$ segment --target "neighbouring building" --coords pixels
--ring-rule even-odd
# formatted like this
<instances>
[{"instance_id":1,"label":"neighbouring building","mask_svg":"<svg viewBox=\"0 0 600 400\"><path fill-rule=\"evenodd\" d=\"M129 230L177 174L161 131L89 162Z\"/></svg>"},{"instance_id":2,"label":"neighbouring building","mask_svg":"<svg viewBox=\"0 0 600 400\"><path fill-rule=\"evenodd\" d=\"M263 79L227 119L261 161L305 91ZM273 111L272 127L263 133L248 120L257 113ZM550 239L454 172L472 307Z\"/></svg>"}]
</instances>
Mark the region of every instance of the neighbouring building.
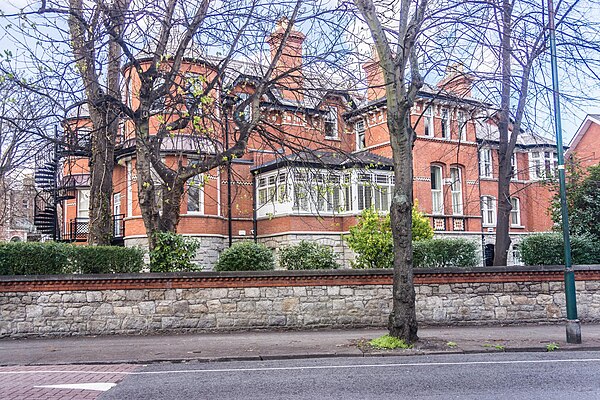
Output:
<instances>
[{"instance_id":1,"label":"neighbouring building","mask_svg":"<svg viewBox=\"0 0 600 400\"><path fill-rule=\"evenodd\" d=\"M356 215L369 206L386 212L389 208L394 180L382 77L377 59L364 65L369 88L361 97L347 88L335 87L331 82L321 83L316 73L302 69L302 32L293 31L278 68L295 68L297 74L286 81L284 87L271 89L259 102L264 127L308 143L305 151L291 151L253 135L244 156L231 162L231 180L227 180L227 165L191 180L182 205L178 233L198 237L201 242L199 261L208 268L215 262L231 235L234 240L255 239L273 249L305 239L331 245L346 263L354 256L344 244L342 236L356 223ZM424 86L411 114L417 137L414 147L414 199L429 218L437 236L469 238L481 244L483 264L491 262L495 237L498 155L498 135L492 106L471 96L472 78L453 67L437 86ZM513 159L512 206L510 234L513 240L508 262L519 263L518 243L524 234L551 230L552 222L547 212L553 193L541 182L554 175L557 165L556 142L524 131L520 136ZM62 234L65 239L82 242L86 239L89 204L89 169L86 148L91 127L85 108L74 108L64 122L69 142L74 144L63 159L62 184L66 195L62 204ZM147 241L138 201L135 150L131 123L123 119L116 156L113 198L116 237L126 246L145 245ZM161 155L164 159L189 163L202 154L219 151L219 144L209 143L200 147L190 147L189 132L176 132L169 143L164 144ZM226 83L237 102L251 92L255 66L245 62L233 62ZM188 61L180 66L186 75L213 76L216 72L209 61ZM135 108L139 81L133 69L125 69L127 79L124 97ZM281 35L277 27L268 43L278 47ZM235 125L224 123L222 135L235 135ZM153 118L160 119L162 103ZM215 108L225 100L215 97ZM304 89L310 89L311 96L302 95ZM226 110L217 115L226 120Z\"/></svg>"},{"instance_id":2,"label":"neighbouring building","mask_svg":"<svg viewBox=\"0 0 600 400\"><path fill-rule=\"evenodd\" d=\"M2 185L3 196L0 200L0 240L18 242L32 240L39 240L39 236L36 232L34 224L35 201L37 197L37 193L32 176L24 176L20 181L7 183Z\"/></svg>"},{"instance_id":3,"label":"neighbouring building","mask_svg":"<svg viewBox=\"0 0 600 400\"><path fill-rule=\"evenodd\" d=\"M569 149L566 153L567 159L571 158L577 162L583 169L592 166L600 164L600 114L588 114L583 121L569 145Z\"/></svg>"}]
</instances>

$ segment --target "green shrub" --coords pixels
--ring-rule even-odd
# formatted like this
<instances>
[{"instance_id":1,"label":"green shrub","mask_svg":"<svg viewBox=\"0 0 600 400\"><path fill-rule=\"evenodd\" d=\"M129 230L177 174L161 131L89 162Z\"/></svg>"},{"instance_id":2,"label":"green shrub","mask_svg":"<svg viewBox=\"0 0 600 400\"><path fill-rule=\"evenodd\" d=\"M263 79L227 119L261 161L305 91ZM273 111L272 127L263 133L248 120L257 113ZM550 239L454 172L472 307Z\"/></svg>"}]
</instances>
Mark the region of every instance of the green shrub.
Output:
<instances>
[{"instance_id":1,"label":"green shrub","mask_svg":"<svg viewBox=\"0 0 600 400\"><path fill-rule=\"evenodd\" d=\"M390 217L389 213L384 214L371 209L366 209L359 215L357 225L350 228L350 233L344 237L349 247L357 254L357 258L352 262L352 267L357 269L374 268L393 268L393 244ZM413 242L430 239L433 237L433 231L428 218L418 211L418 204L414 204L412 211L412 228Z\"/></svg>"},{"instance_id":2,"label":"green shrub","mask_svg":"<svg viewBox=\"0 0 600 400\"><path fill-rule=\"evenodd\" d=\"M138 248L128 247L106 246L74 246L71 258L72 263L75 271L85 274L120 273L140 273L144 266L143 259L144 252Z\"/></svg>"},{"instance_id":3,"label":"green shrub","mask_svg":"<svg viewBox=\"0 0 600 400\"><path fill-rule=\"evenodd\" d=\"M465 268L477 266L478 262L477 252L478 247L476 242L463 239L429 239L420 241L413 242L413 260L415 268L435 268L452 267Z\"/></svg>"},{"instance_id":4,"label":"green shrub","mask_svg":"<svg viewBox=\"0 0 600 400\"><path fill-rule=\"evenodd\" d=\"M245 271L274 270L274 258L272 253L266 246L249 241L234 243L230 248L223 250L215 267L215 271Z\"/></svg>"},{"instance_id":5,"label":"green shrub","mask_svg":"<svg viewBox=\"0 0 600 400\"><path fill-rule=\"evenodd\" d=\"M349 234L344 236L344 238L348 245L357 255L356 259L352 262L352 267L357 269L378 268L393 268L393 247L391 227L389 214L381 214L372 209L366 209L359 215L357 225L350 228Z\"/></svg>"},{"instance_id":6,"label":"green shrub","mask_svg":"<svg viewBox=\"0 0 600 400\"><path fill-rule=\"evenodd\" d=\"M434 234L433 227L431 226L429 218L425 216L422 212L418 211L418 203L416 200L412 210L412 231L413 241L417 241L429 239L433 238Z\"/></svg>"},{"instance_id":7,"label":"green shrub","mask_svg":"<svg viewBox=\"0 0 600 400\"><path fill-rule=\"evenodd\" d=\"M22 275L63 274L76 272L69 263L69 258L73 250L73 246L64 243L48 242L43 243L37 242L13 242L9 243L0 243L0 275Z\"/></svg>"},{"instance_id":8,"label":"green shrub","mask_svg":"<svg viewBox=\"0 0 600 400\"><path fill-rule=\"evenodd\" d=\"M104 246L77 246L65 243L49 242L42 243L20 242L18 243L0 243L0 275L40 275L82 273L125 273L140 272L143 267L143 252L136 248Z\"/></svg>"},{"instance_id":9,"label":"green shrub","mask_svg":"<svg viewBox=\"0 0 600 400\"><path fill-rule=\"evenodd\" d=\"M169 232L156 232L154 235L155 243L155 247L150 253L150 268L151 272L167 272L190 271L199 270L198 266L192 262L200 245L199 241L193 238L185 237L181 235Z\"/></svg>"},{"instance_id":10,"label":"green shrub","mask_svg":"<svg viewBox=\"0 0 600 400\"><path fill-rule=\"evenodd\" d=\"M545 233L543 234L536 234L528 236L521 241L520 246L521 255L523 262L527 265L564 265L564 243L562 234L558 233ZM600 250L595 240L589 236L571 236L571 240L572 260L574 264L596 264L600 263Z\"/></svg>"},{"instance_id":11,"label":"green shrub","mask_svg":"<svg viewBox=\"0 0 600 400\"><path fill-rule=\"evenodd\" d=\"M313 242L302 241L298 244L293 246L287 246L281 249L280 256L280 266L288 270L328 269L334 269L339 268L339 264L336 262L337 256L331 247Z\"/></svg>"}]
</instances>

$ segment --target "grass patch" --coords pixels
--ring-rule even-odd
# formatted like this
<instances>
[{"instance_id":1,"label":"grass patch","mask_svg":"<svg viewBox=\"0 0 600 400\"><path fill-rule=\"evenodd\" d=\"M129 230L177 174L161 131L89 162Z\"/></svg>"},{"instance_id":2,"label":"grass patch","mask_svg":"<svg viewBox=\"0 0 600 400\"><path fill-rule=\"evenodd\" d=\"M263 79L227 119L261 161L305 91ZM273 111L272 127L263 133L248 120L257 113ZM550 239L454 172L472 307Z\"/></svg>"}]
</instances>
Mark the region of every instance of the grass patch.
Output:
<instances>
[{"instance_id":1,"label":"grass patch","mask_svg":"<svg viewBox=\"0 0 600 400\"><path fill-rule=\"evenodd\" d=\"M413 347L411 344L406 343L403 339L398 339L387 334L369 341L369 345L377 349L409 349Z\"/></svg>"},{"instance_id":2,"label":"grass patch","mask_svg":"<svg viewBox=\"0 0 600 400\"><path fill-rule=\"evenodd\" d=\"M457 347L457 343L455 342L450 341L446 343L446 347L447 346L450 348L455 348Z\"/></svg>"},{"instance_id":3,"label":"grass patch","mask_svg":"<svg viewBox=\"0 0 600 400\"><path fill-rule=\"evenodd\" d=\"M557 350L560 348L558 344L559 343L553 342L546 345L546 347L547 351L549 352Z\"/></svg>"}]
</instances>

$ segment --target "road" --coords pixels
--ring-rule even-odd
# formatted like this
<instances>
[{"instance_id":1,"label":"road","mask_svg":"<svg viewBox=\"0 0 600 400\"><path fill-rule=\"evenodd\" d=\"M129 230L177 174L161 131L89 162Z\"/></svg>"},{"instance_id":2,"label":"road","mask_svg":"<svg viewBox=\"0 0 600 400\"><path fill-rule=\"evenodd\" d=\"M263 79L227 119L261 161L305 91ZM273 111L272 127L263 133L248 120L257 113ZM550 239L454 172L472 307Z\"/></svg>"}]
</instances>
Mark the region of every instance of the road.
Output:
<instances>
[{"instance_id":1,"label":"road","mask_svg":"<svg viewBox=\"0 0 600 400\"><path fill-rule=\"evenodd\" d=\"M165 364L150 365L128 373L118 385L100 395L101 400L148 399L225 399L229 400L274 399L342 399L346 400L391 399L545 399L600 399L600 352L582 352L459 354L452 355L314 359L266 361Z\"/></svg>"}]
</instances>

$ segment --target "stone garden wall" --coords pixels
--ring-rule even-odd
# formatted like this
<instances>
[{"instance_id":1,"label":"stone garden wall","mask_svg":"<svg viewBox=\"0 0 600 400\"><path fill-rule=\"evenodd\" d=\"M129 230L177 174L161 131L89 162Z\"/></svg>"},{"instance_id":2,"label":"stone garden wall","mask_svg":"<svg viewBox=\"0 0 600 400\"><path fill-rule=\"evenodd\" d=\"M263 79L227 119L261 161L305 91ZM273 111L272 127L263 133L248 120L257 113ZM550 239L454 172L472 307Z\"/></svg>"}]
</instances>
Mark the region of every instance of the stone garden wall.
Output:
<instances>
[{"instance_id":1,"label":"stone garden wall","mask_svg":"<svg viewBox=\"0 0 600 400\"><path fill-rule=\"evenodd\" d=\"M245 330L250 329L297 329L363 327L384 327L390 308L392 272L387 270L343 270L339 271L278 271L243 273L146 274L132 275L86 275L27 277L0 277L0 337L71 335L133 334L168 332ZM417 301L417 317L421 324L434 325L536 323L558 321L564 318L563 274L560 267L480 268L469 270L418 270L415 274ZM581 266L576 269L579 316L583 321L600 321L600 266Z\"/></svg>"}]
</instances>

